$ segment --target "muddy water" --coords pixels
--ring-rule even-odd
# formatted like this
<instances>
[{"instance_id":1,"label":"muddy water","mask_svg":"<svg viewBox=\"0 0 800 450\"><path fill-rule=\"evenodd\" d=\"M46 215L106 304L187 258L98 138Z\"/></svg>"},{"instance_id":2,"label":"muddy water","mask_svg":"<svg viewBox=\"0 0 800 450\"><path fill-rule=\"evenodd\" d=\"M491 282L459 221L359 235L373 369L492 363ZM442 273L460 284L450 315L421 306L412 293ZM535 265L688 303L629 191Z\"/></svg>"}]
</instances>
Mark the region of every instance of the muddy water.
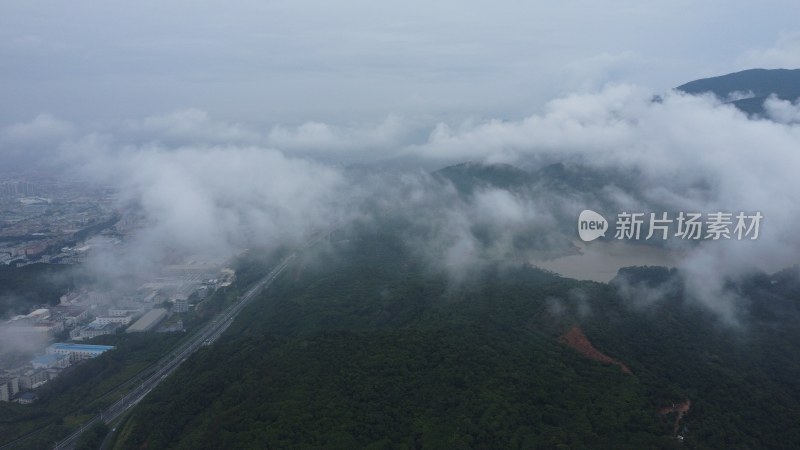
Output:
<instances>
[{"instance_id":1,"label":"muddy water","mask_svg":"<svg viewBox=\"0 0 800 450\"><path fill-rule=\"evenodd\" d=\"M607 282L615 277L619 268L630 266L645 266L643 265L674 267L684 253L679 251L643 245L637 245L616 241L597 241L586 243L578 241L574 244L580 248L580 254L569 255L546 261L531 261L531 263L539 267L573 279Z\"/></svg>"}]
</instances>

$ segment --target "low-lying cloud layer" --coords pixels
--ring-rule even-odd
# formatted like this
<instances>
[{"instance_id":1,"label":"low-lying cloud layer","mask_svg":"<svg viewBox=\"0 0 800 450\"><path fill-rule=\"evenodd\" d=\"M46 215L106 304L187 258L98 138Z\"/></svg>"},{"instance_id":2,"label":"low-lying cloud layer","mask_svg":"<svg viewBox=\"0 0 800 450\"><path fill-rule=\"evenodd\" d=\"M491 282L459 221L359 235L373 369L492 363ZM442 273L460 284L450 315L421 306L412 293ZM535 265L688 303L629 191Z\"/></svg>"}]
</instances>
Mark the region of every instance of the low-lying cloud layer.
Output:
<instances>
[{"instance_id":1,"label":"low-lying cloud layer","mask_svg":"<svg viewBox=\"0 0 800 450\"><path fill-rule=\"evenodd\" d=\"M617 84L591 94L570 95L550 102L543 113L514 120L478 120L455 124L429 123L393 115L366 125L310 122L297 126L274 126L266 129L220 120L201 110L185 110L114 124L86 125L42 114L30 122L0 126L2 160L36 166L67 167L71 173L115 187L121 193L121 204L139 206L148 224L136 237L141 266L166 246L188 252L207 251L219 253L253 245L297 245L311 233L390 209L409 218L409 223L428 227L430 234L420 237L408 236L409 244L419 244L454 275L470 269L475 261L505 258L525 245L524 235L563 232L552 203L523 192L494 187L480 189L466 198L420 170L384 172L378 164L362 173L335 162L414 161L421 167L442 166L456 162L509 163L531 168L559 161L596 169L635 173L644 188L634 194L612 187L601 193L621 208L657 206L680 212L759 211L765 216L758 241L708 242L689 248L680 266L695 297L725 318L735 321L737 313L724 281L754 269L774 270L797 262L800 238L795 231L800 209L794 197L800 189L796 168L800 166L800 105L771 98L765 106L772 120L755 120L713 98L671 93L656 101L647 89Z\"/></svg>"}]
</instances>

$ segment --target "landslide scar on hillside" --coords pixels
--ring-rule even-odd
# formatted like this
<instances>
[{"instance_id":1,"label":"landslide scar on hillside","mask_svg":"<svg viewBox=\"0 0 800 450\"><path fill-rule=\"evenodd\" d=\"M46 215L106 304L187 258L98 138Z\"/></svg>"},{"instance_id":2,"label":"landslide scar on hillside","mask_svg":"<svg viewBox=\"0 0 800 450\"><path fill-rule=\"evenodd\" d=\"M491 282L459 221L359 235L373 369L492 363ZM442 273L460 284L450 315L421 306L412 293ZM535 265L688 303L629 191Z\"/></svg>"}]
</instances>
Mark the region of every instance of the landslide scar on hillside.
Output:
<instances>
[{"instance_id":1,"label":"landslide scar on hillside","mask_svg":"<svg viewBox=\"0 0 800 450\"><path fill-rule=\"evenodd\" d=\"M607 355L601 352L592 345L579 326L575 325L558 339L561 343L576 350L587 358L605 363L619 366L623 373L632 374L631 370L623 363L614 359Z\"/></svg>"}]
</instances>

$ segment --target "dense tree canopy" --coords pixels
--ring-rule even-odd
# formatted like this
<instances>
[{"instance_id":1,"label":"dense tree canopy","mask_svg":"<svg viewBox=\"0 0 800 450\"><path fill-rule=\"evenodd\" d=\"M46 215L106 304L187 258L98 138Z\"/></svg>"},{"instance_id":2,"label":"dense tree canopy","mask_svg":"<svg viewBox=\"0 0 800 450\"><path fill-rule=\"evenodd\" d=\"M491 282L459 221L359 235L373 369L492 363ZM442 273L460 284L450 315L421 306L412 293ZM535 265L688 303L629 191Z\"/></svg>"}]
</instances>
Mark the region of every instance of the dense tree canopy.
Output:
<instances>
[{"instance_id":1,"label":"dense tree canopy","mask_svg":"<svg viewBox=\"0 0 800 450\"><path fill-rule=\"evenodd\" d=\"M796 275L785 274L782 282L756 277L742 284L741 292L750 299L745 326L726 325L683 295L679 273L658 268L632 268L620 273L629 285L661 286L662 297L643 306L619 294L616 285L569 280L522 264L493 265L457 285L421 263L390 235L361 234L334 238L329 250L305 254L257 301L248 306L220 342L198 353L139 405L118 435L117 448L530 448L788 448L800 440L800 401L798 344ZM579 325L597 349L629 366L632 373L587 358L556 339L573 325ZM657 410L688 399L693 403L677 429L684 441L674 438L675 413L660 415Z\"/></svg>"}]
</instances>

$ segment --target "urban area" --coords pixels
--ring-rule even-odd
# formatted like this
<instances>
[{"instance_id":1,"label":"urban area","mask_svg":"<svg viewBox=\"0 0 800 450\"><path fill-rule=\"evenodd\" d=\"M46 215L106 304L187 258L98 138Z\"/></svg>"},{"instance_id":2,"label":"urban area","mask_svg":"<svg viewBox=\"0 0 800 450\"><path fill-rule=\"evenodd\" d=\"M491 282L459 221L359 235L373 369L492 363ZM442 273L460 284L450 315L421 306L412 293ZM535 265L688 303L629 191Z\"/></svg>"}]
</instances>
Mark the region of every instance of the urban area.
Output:
<instances>
[{"instance_id":1,"label":"urban area","mask_svg":"<svg viewBox=\"0 0 800 450\"><path fill-rule=\"evenodd\" d=\"M171 254L171 260L155 269L146 279L111 280L107 283L92 282L61 293L58 298L36 299L24 314L0 315L0 341L7 352L0 348L0 401L28 404L37 401L37 389L84 361L115 350L114 346L88 344L86 340L109 334L132 333L184 332L182 317L217 289L231 284L235 278L235 270L225 267L226 259ZM34 264L81 265L101 253L111 258L123 252L130 236L141 226L143 220L134 206L122 207L113 192L77 181L65 181L43 177L0 179L0 265L19 268Z\"/></svg>"}]
</instances>

